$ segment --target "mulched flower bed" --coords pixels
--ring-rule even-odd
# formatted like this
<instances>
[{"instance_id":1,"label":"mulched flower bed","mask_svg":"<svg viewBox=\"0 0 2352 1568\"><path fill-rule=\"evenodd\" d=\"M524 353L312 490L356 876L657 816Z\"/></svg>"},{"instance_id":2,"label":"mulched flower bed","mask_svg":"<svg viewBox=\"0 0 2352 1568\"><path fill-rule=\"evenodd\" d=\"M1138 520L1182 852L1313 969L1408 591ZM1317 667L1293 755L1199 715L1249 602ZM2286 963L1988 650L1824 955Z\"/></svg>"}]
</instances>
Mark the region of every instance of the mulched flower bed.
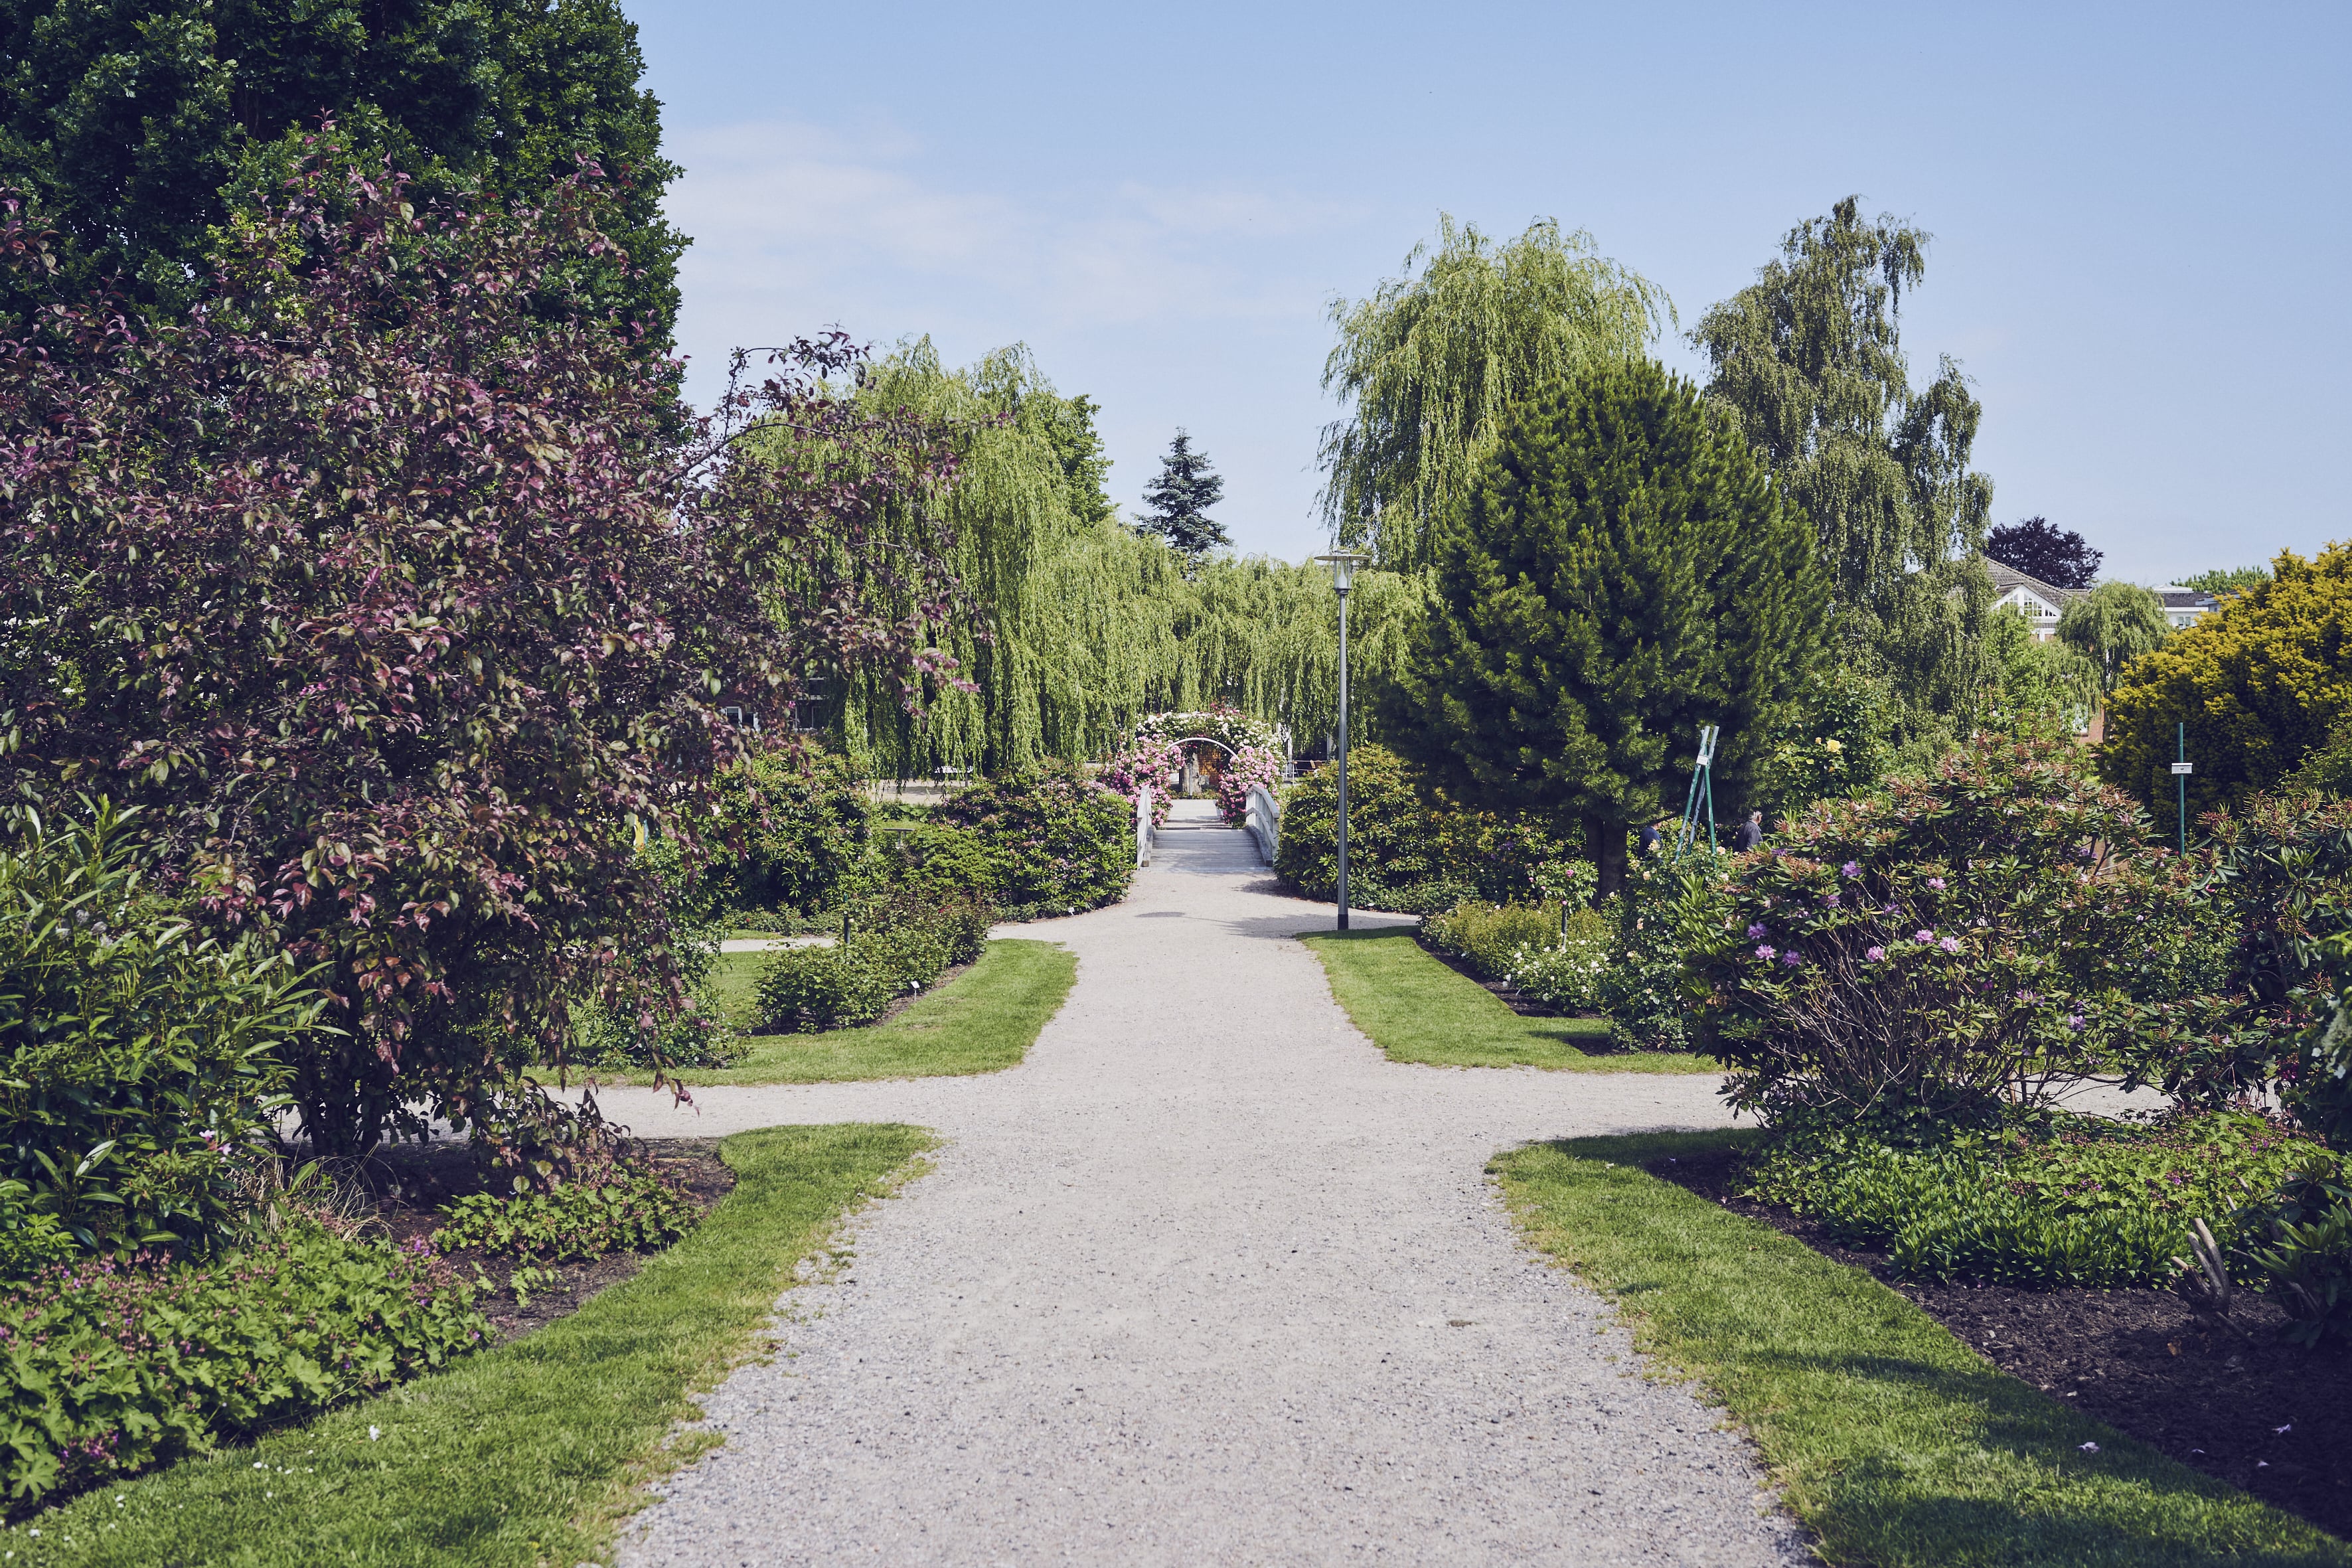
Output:
<instances>
[{"instance_id":1,"label":"mulched flower bed","mask_svg":"<svg viewBox=\"0 0 2352 1568\"><path fill-rule=\"evenodd\" d=\"M385 1149L369 1163L368 1177L374 1196L374 1215L398 1242L431 1234L443 1219L438 1207L456 1198L483 1190L464 1143L445 1142ZM500 1342L513 1340L577 1310L599 1292L635 1275L649 1255L630 1251L614 1252L593 1260L554 1266L555 1282L529 1292L520 1304L509 1284L519 1262L465 1248L448 1255L460 1274L470 1278L477 1268L499 1286L496 1295L484 1297L478 1305L498 1329ZM645 1145L656 1169L688 1194L705 1215L734 1184L734 1174L718 1156L718 1139L648 1141Z\"/></svg>"},{"instance_id":2,"label":"mulched flower bed","mask_svg":"<svg viewBox=\"0 0 2352 1568\"><path fill-rule=\"evenodd\" d=\"M2241 1292L2231 1316L2240 1333L2208 1328L2177 1295L2154 1289L2035 1291L2000 1286L1927 1283L1894 1278L1881 1254L1841 1246L1823 1236L1816 1223L1733 1194L1736 1156L1727 1152L1654 1163L1649 1172L1799 1239L1835 1261L1867 1269L2001 1370L2192 1467L2339 1535L2352 1535L2352 1356L2336 1349L2308 1350L2280 1340L2285 1315L2268 1300Z\"/></svg>"}]
</instances>

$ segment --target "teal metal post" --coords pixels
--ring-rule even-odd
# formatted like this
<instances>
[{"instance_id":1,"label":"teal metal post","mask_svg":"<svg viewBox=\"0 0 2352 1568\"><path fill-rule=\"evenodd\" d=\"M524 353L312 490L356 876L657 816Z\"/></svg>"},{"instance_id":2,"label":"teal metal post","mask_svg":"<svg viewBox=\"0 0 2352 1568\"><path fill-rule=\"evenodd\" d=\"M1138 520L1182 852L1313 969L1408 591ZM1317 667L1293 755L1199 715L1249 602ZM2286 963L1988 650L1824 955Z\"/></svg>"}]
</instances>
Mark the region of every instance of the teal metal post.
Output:
<instances>
[{"instance_id":1,"label":"teal metal post","mask_svg":"<svg viewBox=\"0 0 2352 1568\"><path fill-rule=\"evenodd\" d=\"M2173 770L2178 788L2178 803L2177 809L2179 840L2179 852L2184 858L2186 852L2186 784L2189 771L2185 746L2185 720L2178 725L2178 759Z\"/></svg>"}]
</instances>

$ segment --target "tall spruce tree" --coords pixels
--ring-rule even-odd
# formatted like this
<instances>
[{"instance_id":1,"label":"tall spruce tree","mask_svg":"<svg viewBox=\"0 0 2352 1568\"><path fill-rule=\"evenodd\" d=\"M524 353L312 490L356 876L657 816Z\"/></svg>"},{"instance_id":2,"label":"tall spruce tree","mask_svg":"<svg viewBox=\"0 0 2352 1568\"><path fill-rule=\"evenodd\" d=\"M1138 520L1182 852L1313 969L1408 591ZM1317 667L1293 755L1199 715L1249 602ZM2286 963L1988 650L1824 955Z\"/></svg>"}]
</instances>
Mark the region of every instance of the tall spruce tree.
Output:
<instances>
[{"instance_id":1,"label":"tall spruce tree","mask_svg":"<svg viewBox=\"0 0 2352 1568\"><path fill-rule=\"evenodd\" d=\"M1144 498L1148 510L1142 531L1160 536L1190 560L1196 560L1209 550L1231 544L1223 527L1207 515L1207 509L1222 500L1224 480L1213 471L1206 456L1192 449L1187 431L1180 428L1162 460L1162 472L1145 488Z\"/></svg>"},{"instance_id":2,"label":"tall spruce tree","mask_svg":"<svg viewBox=\"0 0 2352 1568\"><path fill-rule=\"evenodd\" d=\"M1741 432L1766 454L1785 501L1813 525L1837 622L1853 664L1890 683L1902 740L1916 743L1969 724L1991 680L1982 637L1994 594L1979 563L1990 503L1990 479L1968 467L1981 410L1957 364L1944 359L1933 382L1914 389L1899 340L1901 296L1922 282L1928 234L1885 215L1873 223L1859 218L1857 196L1789 232L1780 258L1761 268L1756 283L1707 310L1690 336L1713 365L1707 393L1735 413Z\"/></svg>"},{"instance_id":3,"label":"tall spruce tree","mask_svg":"<svg viewBox=\"0 0 2352 1568\"><path fill-rule=\"evenodd\" d=\"M1734 802L1746 799L1774 731L1791 709L1822 649L1824 590L1809 524L1780 503L1764 462L1692 385L1648 361L1600 365L1514 408L1465 503L1440 525L1432 607L1385 717L1391 742L1452 796L1469 805L1582 823L1605 895L1622 886L1629 827L1667 814L1680 800L1701 725L1721 726L1715 767L1718 791Z\"/></svg>"}]
</instances>

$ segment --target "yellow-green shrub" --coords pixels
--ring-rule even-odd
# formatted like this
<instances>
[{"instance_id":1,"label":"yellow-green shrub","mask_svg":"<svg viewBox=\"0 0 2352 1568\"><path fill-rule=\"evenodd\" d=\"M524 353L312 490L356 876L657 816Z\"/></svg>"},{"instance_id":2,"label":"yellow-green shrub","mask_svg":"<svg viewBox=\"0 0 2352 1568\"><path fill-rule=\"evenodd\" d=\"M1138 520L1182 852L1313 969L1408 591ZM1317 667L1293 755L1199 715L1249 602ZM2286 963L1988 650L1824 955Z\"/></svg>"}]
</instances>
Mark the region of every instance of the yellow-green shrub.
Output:
<instances>
[{"instance_id":1,"label":"yellow-green shrub","mask_svg":"<svg viewBox=\"0 0 2352 1568\"><path fill-rule=\"evenodd\" d=\"M2307 562L2290 552L2278 555L2271 580L2223 600L2217 610L2128 667L2110 698L2099 764L2105 778L2148 804L2160 826L2172 826L2176 798L2170 766L2177 757L2177 725L2186 721L2189 756L2196 768L2188 790L2190 817L2225 804L2233 807L2291 773L2352 709L2352 547L2335 544Z\"/></svg>"}]
</instances>

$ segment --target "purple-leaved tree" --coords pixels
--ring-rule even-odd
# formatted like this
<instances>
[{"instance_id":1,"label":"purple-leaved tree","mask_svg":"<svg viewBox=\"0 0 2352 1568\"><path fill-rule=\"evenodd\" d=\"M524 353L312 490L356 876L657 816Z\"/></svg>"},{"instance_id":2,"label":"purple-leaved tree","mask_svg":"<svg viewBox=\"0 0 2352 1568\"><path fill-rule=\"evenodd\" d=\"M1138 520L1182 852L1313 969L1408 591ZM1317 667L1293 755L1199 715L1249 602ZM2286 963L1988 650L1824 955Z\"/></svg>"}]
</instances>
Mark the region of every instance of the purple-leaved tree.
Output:
<instances>
[{"instance_id":1,"label":"purple-leaved tree","mask_svg":"<svg viewBox=\"0 0 2352 1568\"><path fill-rule=\"evenodd\" d=\"M687 1003L667 946L661 886L635 852L641 828L698 847L713 778L750 743L722 704L782 716L808 672L880 664L914 702L950 673L930 643L956 593L929 503L953 472L941 436L908 418L864 415L844 393L863 355L837 333L737 363L727 398L707 419L679 405L677 364L646 352L632 327L578 310L568 279L611 262L610 194L591 166L536 209L489 199L418 209L397 175L353 169L327 132L268 209L226 236L206 299L183 323L151 328L102 300L58 299L0 358L0 767L18 798L66 804L80 794L142 806L159 870L209 921L267 930L317 970L333 1026L293 1064L302 1127L321 1149L358 1153L435 1112L474 1129L478 1147L528 1176L547 1176L576 1133L532 1076L564 1062L572 1004L592 995L651 1034ZM0 260L37 287L47 249L8 205Z\"/></svg>"}]
</instances>

